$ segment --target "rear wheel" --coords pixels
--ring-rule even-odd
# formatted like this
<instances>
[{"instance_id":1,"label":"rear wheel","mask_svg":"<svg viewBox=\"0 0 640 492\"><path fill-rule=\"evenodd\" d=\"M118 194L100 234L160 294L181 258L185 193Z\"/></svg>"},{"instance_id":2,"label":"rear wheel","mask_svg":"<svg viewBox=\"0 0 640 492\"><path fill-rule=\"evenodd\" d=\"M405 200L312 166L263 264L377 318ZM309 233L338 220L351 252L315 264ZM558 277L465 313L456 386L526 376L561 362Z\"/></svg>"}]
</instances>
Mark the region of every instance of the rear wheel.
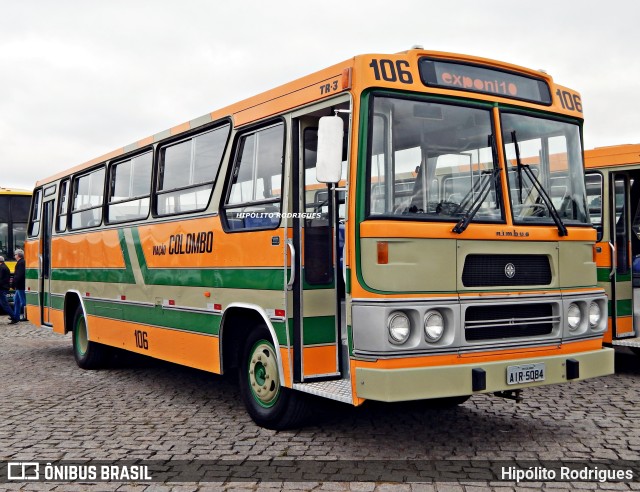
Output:
<instances>
[{"instance_id":1,"label":"rear wheel","mask_svg":"<svg viewBox=\"0 0 640 492\"><path fill-rule=\"evenodd\" d=\"M77 364L81 368L89 370L96 369L103 367L107 357L107 347L97 343L89 341L86 320L83 309L79 306L76 311L73 322L73 330L72 335L74 356Z\"/></svg>"},{"instance_id":2,"label":"rear wheel","mask_svg":"<svg viewBox=\"0 0 640 492\"><path fill-rule=\"evenodd\" d=\"M239 379L241 394L248 413L257 424L263 427L276 430L280 430L299 426L308 416L311 410L309 400L306 395L282 386L279 370L277 353L266 328L262 327L251 332L245 343L242 358L240 362Z\"/></svg>"}]
</instances>

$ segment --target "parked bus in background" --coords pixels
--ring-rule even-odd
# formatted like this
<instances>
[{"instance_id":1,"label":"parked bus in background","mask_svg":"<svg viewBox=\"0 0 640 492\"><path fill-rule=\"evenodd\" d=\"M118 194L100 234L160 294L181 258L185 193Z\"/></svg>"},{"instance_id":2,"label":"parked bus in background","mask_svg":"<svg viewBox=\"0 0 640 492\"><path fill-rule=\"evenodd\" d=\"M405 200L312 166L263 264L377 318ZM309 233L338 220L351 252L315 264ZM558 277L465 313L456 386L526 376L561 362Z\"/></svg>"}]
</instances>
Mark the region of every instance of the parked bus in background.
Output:
<instances>
[{"instance_id":1,"label":"parked bus in background","mask_svg":"<svg viewBox=\"0 0 640 492\"><path fill-rule=\"evenodd\" d=\"M0 187L0 256L4 257L6 264L9 268L12 280L15 266L14 251L17 249L24 249L31 196L31 191ZM9 303L13 303L13 293L11 289L8 296Z\"/></svg>"},{"instance_id":2,"label":"parked bus in background","mask_svg":"<svg viewBox=\"0 0 640 492\"><path fill-rule=\"evenodd\" d=\"M587 196L591 219L597 230L597 250L598 283L606 290L609 300L609 322L604 341L615 346L627 346L640 355L640 144L604 147L585 151Z\"/></svg>"},{"instance_id":3,"label":"parked bus in background","mask_svg":"<svg viewBox=\"0 0 640 492\"><path fill-rule=\"evenodd\" d=\"M613 373L613 350L601 347L607 317L605 291L596 285L595 233L587 214L582 147L582 104L577 92L555 84L550 75L502 62L417 48L402 53L361 55L139 141L36 183L26 245L28 318L59 333L71 332L77 365L88 370L104 366L111 346L220 374L238 368L240 388L248 412L257 424L277 429L299 425L308 413L312 395L360 406L365 400L392 401L435 399L456 405L474 394L489 393L520 400L522 389ZM550 163L551 154L562 154L563 159Z\"/></svg>"}]
</instances>

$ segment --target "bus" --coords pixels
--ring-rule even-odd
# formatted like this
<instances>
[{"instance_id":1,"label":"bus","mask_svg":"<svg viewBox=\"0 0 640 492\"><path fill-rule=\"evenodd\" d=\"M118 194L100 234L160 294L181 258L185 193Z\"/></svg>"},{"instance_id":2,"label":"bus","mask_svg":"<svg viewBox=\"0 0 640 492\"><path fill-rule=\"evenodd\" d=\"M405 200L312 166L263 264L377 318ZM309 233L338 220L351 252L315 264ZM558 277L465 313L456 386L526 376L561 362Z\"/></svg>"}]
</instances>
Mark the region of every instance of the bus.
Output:
<instances>
[{"instance_id":1,"label":"bus","mask_svg":"<svg viewBox=\"0 0 640 492\"><path fill-rule=\"evenodd\" d=\"M24 249L29 213L29 209L31 202L31 192L26 190L15 189L0 187L0 256L2 256L11 273L11 283L15 266L14 251L17 249ZM13 303L13 292L11 289L7 297L9 302Z\"/></svg>"},{"instance_id":2,"label":"bus","mask_svg":"<svg viewBox=\"0 0 640 492\"><path fill-rule=\"evenodd\" d=\"M606 291L609 299L608 306L609 319L604 341L614 346L626 346L640 355L640 143L597 148L585 151L586 181L589 212L593 223L597 231L597 254L598 282Z\"/></svg>"},{"instance_id":3,"label":"bus","mask_svg":"<svg viewBox=\"0 0 640 492\"><path fill-rule=\"evenodd\" d=\"M302 425L319 397L359 406L368 400L387 402L429 400L454 405L483 392L521 401L523 389L612 374L614 350L601 346L607 315L605 291L597 285L594 251L596 233L588 218L582 147L582 104L579 93L555 83L550 75L499 61L415 48L400 53L360 55L143 139L36 183L27 239L27 299L29 319L62 335L70 332L77 364L83 369L103 368L113 347L220 374L238 370L240 391L249 415L259 425L277 430Z\"/></svg>"}]
</instances>

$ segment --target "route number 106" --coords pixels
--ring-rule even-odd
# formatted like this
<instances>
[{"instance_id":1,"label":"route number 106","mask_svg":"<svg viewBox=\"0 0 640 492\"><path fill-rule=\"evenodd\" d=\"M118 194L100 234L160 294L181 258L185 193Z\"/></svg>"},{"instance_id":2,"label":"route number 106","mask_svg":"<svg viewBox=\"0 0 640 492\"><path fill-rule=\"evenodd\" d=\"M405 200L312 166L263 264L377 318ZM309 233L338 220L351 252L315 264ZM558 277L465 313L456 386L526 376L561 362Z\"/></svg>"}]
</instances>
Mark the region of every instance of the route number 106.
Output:
<instances>
[{"instance_id":1,"label":"route number 106","mask_svg":"<svg viewBox=\"0 0 640 492\"><path fill-rule=\"evenodd\" d=\"M141 349L148 350L149 346L148 344L147 333L146 331L139 330L135 330L134 333L136 343L136 347Z\"/></svg>"}]
</instances>

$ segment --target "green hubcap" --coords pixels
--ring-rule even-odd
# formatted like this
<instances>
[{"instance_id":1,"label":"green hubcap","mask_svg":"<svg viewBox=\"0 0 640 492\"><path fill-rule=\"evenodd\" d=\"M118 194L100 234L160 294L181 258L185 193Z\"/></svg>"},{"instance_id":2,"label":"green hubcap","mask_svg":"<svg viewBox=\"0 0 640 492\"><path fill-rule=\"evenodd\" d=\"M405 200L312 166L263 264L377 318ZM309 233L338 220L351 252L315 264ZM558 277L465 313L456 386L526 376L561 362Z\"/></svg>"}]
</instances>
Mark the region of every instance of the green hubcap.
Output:
<instances>
[{"instance_id":1,"label":"green hubcap","mask_svg":"<svg viewBox=\"0 0 640 492\"><path fill-rule=\"evenodd\" d=\"M78 352L81 356L85 355L88 349L88 345L89 343L87 333L85 321L83 316L78 319L75 332L76 343L76 347Z\"/></svg>"},{"instance_id":2,"label":"green hubcap","mask_svg":"<svg viewBox=\"0 0 640 492\"><path fill-rule=\"evenodd\" d=\"M263 407L268 408L272 406L277 402L280 386L278 370L274 347L268 342L264 340L259 340L251 350L248 371L249 386L256 402Z\"/></svg>"}]
</instances>

